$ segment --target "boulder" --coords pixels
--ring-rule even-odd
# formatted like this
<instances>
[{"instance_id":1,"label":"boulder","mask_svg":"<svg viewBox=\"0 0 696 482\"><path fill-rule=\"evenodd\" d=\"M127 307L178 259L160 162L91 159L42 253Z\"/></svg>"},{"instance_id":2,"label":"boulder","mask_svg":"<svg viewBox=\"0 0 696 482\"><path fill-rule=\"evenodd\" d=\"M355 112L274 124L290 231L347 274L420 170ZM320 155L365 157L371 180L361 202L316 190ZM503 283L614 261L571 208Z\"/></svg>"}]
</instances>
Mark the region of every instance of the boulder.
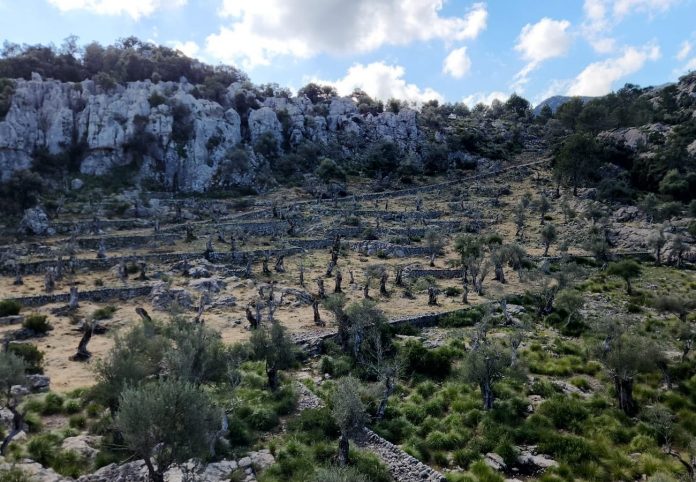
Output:
<instances>
[{"instance_id":1,"label":"boulder","mask_svg":"<svg viewBox=\"0 0 696 482\"><path fill-rule=\"evenodd\" d=\"M190 309L193 305L193 298L190 292L181 288L170 288L165 282L161 282L154 285L151 292L150 297L152 303L155 308L161 310L168 310L171 306L175 304L184 309Z\"/></svg>"},{"instance_id":2,"label":"boulder","mask_svg":"<svg viewBox=\"0 0 696 482\"><path fill-rule=\"evenodd\" d=\"M484 463L493 469L499 471L505 471L507 467L502 457L495 453L486 453L484 459Z\"/></svg>"},{"instance_id":3,"label":"boulder","mask_svg":"<svg viewBox=\"0 0 696 482\"><path fill-rule=\"evenodd\" d=\"M51 228L48 217L44 210L40 207L33 207L25 210L22 218L19 224L19 232L23 234L32 235L51 235L55 234L55 230Z\"/></svg>"},{"instance_id":4,"label":"boulder","mask_svg":"<svg viewBox=\"0 0 696 482\"><path fill-rule=\"evenodd\" d=\"M189 287L196 290L200 292L214 293L218 293L226 286L225 282L218 278L212 277L207 278L201 278L189 281Z\"/></svg>"},{"instance_id":5,"label":"boulder","mask_svg":"<svg viewBox=\"0 0 696 482\"><path fill-rule=\"evenodd\" d=\"M88 460L93 460L96 456L98 452L98 448L101 442L101 436L83 435L77 435L79 436L65 438L62 443L61 447L63 450L74 451L82 457Z\"/></svg>"}]
</instances>

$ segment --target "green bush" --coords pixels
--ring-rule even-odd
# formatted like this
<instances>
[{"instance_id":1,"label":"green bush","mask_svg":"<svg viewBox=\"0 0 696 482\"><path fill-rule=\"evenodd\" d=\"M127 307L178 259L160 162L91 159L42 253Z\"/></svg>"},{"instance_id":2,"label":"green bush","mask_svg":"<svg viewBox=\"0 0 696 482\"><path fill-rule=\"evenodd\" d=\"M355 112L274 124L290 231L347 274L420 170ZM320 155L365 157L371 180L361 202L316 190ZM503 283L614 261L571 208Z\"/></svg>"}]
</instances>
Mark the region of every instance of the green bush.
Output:
<instances>
[{"instance_id":1,"label":"green bush","mask_svg":"<svg viewBox=\"0 0 696 482\"><path fill-rule=\"evenodd\" d=\"M33 313L26 317L23 323L23 327L36 333L44 335L51 329L51 325L48 323L46 314L44 315Z\"/></svg>"},{"instance_id":2,"label":"green bush","mask_svg":"<svg viewBox=\"0 0 696 482\"><path fill-rule=\"evenodd\" d=\"M445 347L441 347L433 349L427 349L419 341L409 340L402 347L399 351L399 354L402 358L405 370L409 373L419 373L423 375L439 378L445 377L450 373L454 355L451 349Z\"/></svg>"},{"instance_id":3,"label":"green bush","mask_svg":"<svg viewBox=\"0 0 696 482\"><path fill-rule=\"evenodd\" d=\"M473 308L465 311L450 314L446 316L439 322L440 326L450 328L454 328L474 326L477 323L482 320L483 314L479 308Z\"/></svg>"},{"instance_id":4,"label":"green bush","mask_svg":"<svg viewBox=\"0 0 696 482\"><path fill-rule=\"evenodd\" d=\"M41 410L41 415L51 415L58 414L62 412L64 400L60 395L51 392L45 396Z\"/></svg>"},{"instance_id":5,"label":"green bush","mask_svg":"<svg viewBox=\"0 0 696 482\"><path fill-rule=\"evenodd\" d=\"M112 305L107 305L107 306L97 309L93 312L92 317L93 320L103 320L110 319L114 316L112 315L119 309Z\"/></svg>"},{"instance_id":6,"label":"green bush","mask_svg":"<svg viewBox=\"0 0 696 482\"><path fill-rule=\"evenodd\" d=\"M570 397L559 395L555 395L550 399L543 402L539 407L537 413L550 419L556 428L567 430L580 430L582 423L588 418L589 413L580 400Z\"/></svg>"},{"instance_id":7,"label":"green bush","mask_svg":"<svg viewBox=\"0 0 696 482\"><path fill-rule=\"evenodd\" d=\"M21 310L22 306L18 301L12 300L2 300L0 303L0 317L10 316L14 316L19 314Z\"/></svg>"},{"instance_id":8,"label":"green bush","mask_svg":"<svg viewBox=\"0 0 696 482\"><path fill-rule=\"evenodd\" d=\"M272 429L278 425L279 419L275 411L265 407L257 407L252 410L246 420L250 427L251 428L260 431L267 431Z\"/></svg>"},{"instance_id":9,"label":"green bush","mask_svg":"<svg viewBox=\"0 0 696 482\"><path fill-rule=\"evenodd\" d=\"M450 297L455 297L460 295L464 292L461 288L455 287L448 287L444 289L444 292L445 296Z\"/></svg>"},{"instance_id":10,"label":"green bush","mask_svg":"<svg viewBox=\"0 0 696 482\"><path fill-rule=\"evenodd\" d=\"M0 469L0 482L32 482L35 480L33 478L23 471L14 467L4 469Z\"/></svg>"},{"instance_id":11,"label":"green bush","mask_svg":"<svg viewBox=\"0 0 696 482\"><path fill-rule=\"evenodd\" d=\"M67 414L75 414L81 411L82 408L80 400L74 399L69 399L64 402L63 407L63 411Z\"/></svg>"},{"instance_id":12,"label":"green bush","mask_svg":"<svg viewBox=\"0 0 696 482\"><path fill-rule=\"evenodd\" d=\"M34 345L30 343L11 343L8 347L8 351L23 359L25 363L25 371L29 374L43 374L43 365L44 353L41 351Z\"/></svg>"},{"instance_id":13,"label":"green bush","mask_svg":"<svg viewBox=\"0 0 696 482\"><path fill-rule=\"evenodd\" d=\"M74 414L69 417L69 426L72 428L79 429L81 430L86 428L87 424L87 420L85 416L81 414Z\"/></svg>"},{"instance_id":14,"label":"green bush","mask_svg":"<svg viewBox=\"0 0 696 482\"><path fill-rule=\"evenodd\" d=\"M370 482L390 482L393 480L390 475L388 470L384 464L374 454L363 451L351 451L350 458L352 465L356 470L367 478Z\"/></svg>"},{"instance_id":15,"label":"green bush","mask_svg":"<svg viewBox=\"0 0 696 482\"><path fill-rule=\"evenodd\" d=\"M44 466L51 466L55 456L59 450L60 439L57 435L49 433L33 436L27 445L27 451L32 459Z\"/></svg>"}]
</instances>

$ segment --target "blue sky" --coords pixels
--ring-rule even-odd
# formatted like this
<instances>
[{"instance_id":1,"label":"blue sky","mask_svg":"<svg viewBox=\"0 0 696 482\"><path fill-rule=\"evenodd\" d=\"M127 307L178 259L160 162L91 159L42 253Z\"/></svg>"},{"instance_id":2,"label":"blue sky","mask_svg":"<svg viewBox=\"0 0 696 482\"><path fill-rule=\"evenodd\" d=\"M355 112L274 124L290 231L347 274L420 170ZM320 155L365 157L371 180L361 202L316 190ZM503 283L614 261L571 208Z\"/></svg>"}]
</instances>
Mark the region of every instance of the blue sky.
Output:
<instances>
[{"instance_id":1,"label":"blue sky","mask_svg":"<svg viewBox=\"0 0 696 482\"><path fill-rule=\"evenodd\" d=\"M464 0L11 0L0 0L0 39L18 43L60 43L68 34L78 35L82 44L94 40L105 43L130 35L176 47L207 62L232 64L244 69L255 83L275 82L296 89L312 80L334 84L344 94L359 86L375 97L386 98L393 96L418 101L432 98L473 103L517 92L535 103L552 94L602 95L629 82L651 86L673 81L680 75L696 67L696 0L491 0L483 3Z\"/></svg>"}]
</instances>

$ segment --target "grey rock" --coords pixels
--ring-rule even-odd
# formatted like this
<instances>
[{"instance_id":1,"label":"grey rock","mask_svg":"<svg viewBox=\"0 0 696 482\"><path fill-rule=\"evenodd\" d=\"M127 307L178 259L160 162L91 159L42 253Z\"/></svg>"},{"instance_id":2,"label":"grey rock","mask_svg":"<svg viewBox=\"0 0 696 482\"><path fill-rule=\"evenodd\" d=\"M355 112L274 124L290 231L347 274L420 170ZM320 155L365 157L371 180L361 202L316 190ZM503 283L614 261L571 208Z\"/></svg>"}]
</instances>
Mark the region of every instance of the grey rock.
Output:
<instances>
[{"instance_id":1,"label":"grey rock","mask_svg":"<svg viewBox=\"0 0 696 482\"><path fill-rule=\"evenodd\" d=\"M19 225L19 232L23 234L32 235L50 235L55 234L55 230L51 228L48 217L44 210L40 207L26 209Z\"/></svg>"}]
</instances>

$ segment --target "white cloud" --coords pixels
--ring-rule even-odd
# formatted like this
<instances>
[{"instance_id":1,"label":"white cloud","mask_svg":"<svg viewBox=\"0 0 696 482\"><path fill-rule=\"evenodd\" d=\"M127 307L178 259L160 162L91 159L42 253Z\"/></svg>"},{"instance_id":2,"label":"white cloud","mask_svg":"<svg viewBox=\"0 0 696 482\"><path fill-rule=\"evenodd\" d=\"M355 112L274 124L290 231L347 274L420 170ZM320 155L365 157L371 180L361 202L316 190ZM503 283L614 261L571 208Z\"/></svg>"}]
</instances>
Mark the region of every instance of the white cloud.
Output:
<instances>
[{"instance_id":1,"label":"white cloud","mask_svg":"<svg viewBox=\"0 0 696 482\"><path fill-rule=\"evenodd\" d=\"M463 98L462 101L469 106L472 107L480 103L484 104L489 105L495 100L499 100L504 103L510 96L510 94L504 92L498 91L494 91L489 93L477 92Z\"/></svg>"},{"instance_id":2,"label":"white cloud","mask_svg":"<svg viewBox=\"0 0 696 482\"><path fill-rule=\"evenodd\" d=\"M583 8L585 17L581 29L583 35L597 53L606 54L612 52L617 48L616 41L611 35L613 28L630 14L646 14L651 17L659 13L665 12L683 0L584 0Z\"/></svg>"},{"instance_id":3,"label":"white cloud","mask_svg":"<svg viewBox=\"0 0 696 482\"><path fill-rule=\"evenodd\" d=\"M461 47L450 52L445 59L443 65L443 73L448 74L455 78L460 79L470 71L471 65L471 61L467 53L467 47Z\"/></svg>"},{"instance_id":4,"label":"white cloud","mask_svg":"<svg viewBox=\"0 0 696 482\"><path fill-rule=\"evenodd\" d=\"M681 45L679 50L676 56L677 60L683 61L684 60L688 57L691 52L693 47L692 43L688 41L684 41Z\"/></svg>"},{"instance_id":5,"label":"white cloud","mask_svg":"<svg viewBox=\"0 0 696 482\"><path fill-rule=\"evenodd\" d=\"M443 95L430 88L421 89L417 85L407 83L404 78L405 70L401 65L390 65L383 62L375 62L367 65L356 64L349 68L346 74L343 78L333 81L311 79L316 83L334 86L340 95L350 95L354 89L358 88L364 91L373 98L384 100L395 98L420 103L431 100L443 101Z\"/></svg>"},{"instance_id":6,"label":"white cloud","mask_svg":"<svg viewBox=\"0 0 696 482\"><path fill-rule=\"evenodd\" d=\"M486 27L488 13L484 3L475 3L463 17L447 17L440 15L444 0L349 0L223 0L219 15L232 23L222 27L219 32L208 37L206 47L210 54L219 60L229 63L240 64L248 69L261 65L269 65L275 57L283 55L305 58L321 53L348 54L371 52L385 45L405 45L415 41L442 40L446 42L459 41L476 38Z\"/></svg>"},{"instance_id":7,"label":"white cloud","mask_svg":"<svg viewBox=\"0 0 696 482\"><path fill-rule=\"evenodd\" d=\"M165 8L175 8L180 7L186 4L188 0L47 0L53 5L62 11L84 10L101 15L117 15L126 14L136 20L141 17L150 15L157 10Z\"/></svg>"},{"instance_id":8,"label":"white cloud","mask_svg":"<svg viewBox=\"0 0 696 482\"><path fill-rule=\"evenodd\" d=\"M180 51L189 57L196 57L200 51L200 47L196 42L192 41L187 41L183 42L179 41L171 41L167 43L173 48Z\"/></svg>"},{"instance_id":9,"label":"white cloud","mask_svg":"<svg viewBox=\"0 0 696 482\"><path fill-rule=\"evenodd\" d=\"M638 71L649 61L656 61L660 56L660 48L655 45L649 45L639 49L634 47L627 48L621 56L590 64L573 80L567 92L568 95L598 96L607 94L611 91L615 81Z\"/></svg>"},{"instance_id":10,"label":"white cloud","mask_svg":"<svg viewBox=\"0 0 696 482\"><path fill-rule=\"evenodd\" d=\"M682 0L615 0L613 3L613 13L618 19L632 13L646 13L653 16L656 13L664 12L681 1Z\"/></svg>"},{"instance_id":11,"label":"white cloud","mask_svg":"<svg viewBox=\"0 0 696 482\"><path fill-rule=\"evenodd\" d=\"M572 38L568 30L571 24L566 20L555 20L545 17L535 24L528 24L523 27L514 48L521 53L522 58L528 62L522 70L515 75L515 86L518 90L529 80L528 75L544 61L565 55L571 46Z\"/></svg>"}]
</instances>

